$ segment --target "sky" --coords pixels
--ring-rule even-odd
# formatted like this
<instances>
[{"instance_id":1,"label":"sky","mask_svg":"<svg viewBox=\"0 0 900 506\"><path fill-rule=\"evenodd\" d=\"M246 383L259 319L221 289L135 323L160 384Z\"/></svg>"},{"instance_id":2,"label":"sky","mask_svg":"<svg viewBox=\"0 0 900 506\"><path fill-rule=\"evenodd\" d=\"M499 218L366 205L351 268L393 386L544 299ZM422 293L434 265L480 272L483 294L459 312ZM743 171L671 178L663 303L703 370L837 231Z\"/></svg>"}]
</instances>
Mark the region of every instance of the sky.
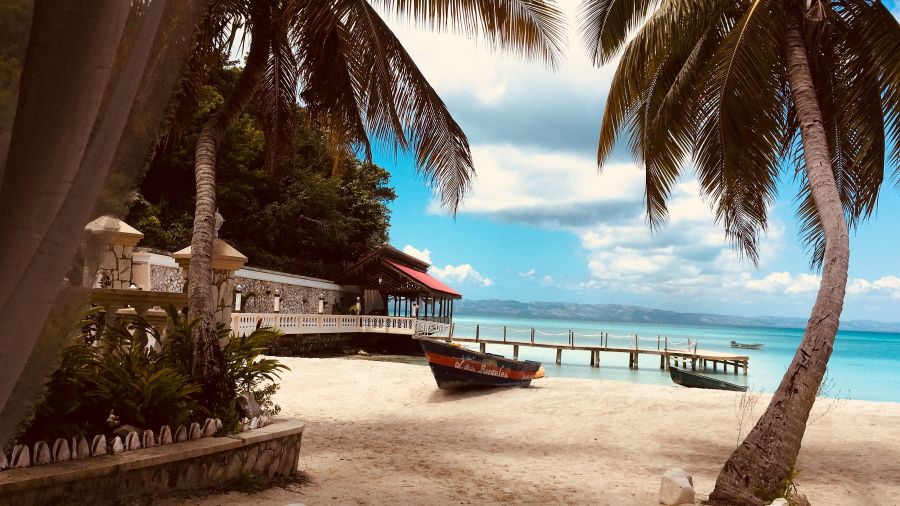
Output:
<instances>
[{"instance_id":1,"label":"sky","mask_svg":"<svg viewBox=\"0 0 900 506\"><path fill-rule=\"evenodd\" d=\"M392 28L469 138L478 177L456 217L448 215L420 177L408 156L378 152L374 161L389 170L399 198L391 205L391 244L432 264L430 273L459 290L468 299L502 299L638 305L669 310L743 315L808 316L819 284L818 274L809 268L809 258L798 237L795 201L797 185L792 175L783 175L766 236L762 239L759 266L741 260L726 241L722 227L716 225L709 203L701 199L695 175L690 169L678 183L670 199L670 223L651 235L643 214L643 170L633 162L626 149L617 148L599 175L596 164L598 133L604 103L616 62L595 69L570 28L567 58L554 73L538 62L525 62L513 55L494 52L481 42L461 36L428 32L385 14ZM900 321L900 239L896 225L900 215L900 191L892 183L885 183L875 215L851 234L850 279L842 318ZM576 2L565 0L559 2L575 27Z\"/></svg>"}]
</instances>

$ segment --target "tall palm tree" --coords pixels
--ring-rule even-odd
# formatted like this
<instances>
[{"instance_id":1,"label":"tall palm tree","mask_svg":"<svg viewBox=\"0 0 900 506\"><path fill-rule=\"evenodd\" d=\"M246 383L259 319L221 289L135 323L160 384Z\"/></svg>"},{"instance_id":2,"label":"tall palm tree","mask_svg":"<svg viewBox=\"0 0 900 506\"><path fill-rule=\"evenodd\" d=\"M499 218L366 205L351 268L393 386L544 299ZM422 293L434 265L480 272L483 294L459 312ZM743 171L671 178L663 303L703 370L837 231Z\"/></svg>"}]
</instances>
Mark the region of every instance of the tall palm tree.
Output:
<instances>
[{"instance_id":1,"label":"tall palm tree","mask_svg":"<svg viewBox=\"0 0 900 506\"><path fill-rule=\"evenodd\" d=\"M795 463L807 421L832 350L844 299L849 259L848 229L872 214L885 173L885 156L895 167L900 154L900 32L896 19L876 0L582 0L579 26L596 66L611 61L624 46L603 115L597 161L601 167L624 129L634 156L646 169L646 212L651 231L667 221L667 197L691 156L704 196L713 200L717 220L737 250L756 264L760 232L766 231L767 213L775 197L777 179L786 166L795 166L801 180L798 215L803 239L811 253L813 266L822 269L821 285L803 339L766 412L723 467L710 500L718 504L762 504L762 500L780 492ZM625 38L636 29L632 41Z\"/></svg>"},{"instance_id":2,"label":"tall palm tree","mask_svg":"<svg viewBox=\"0 0 900 506\"><path fill-rule=\"evenodd\" d=\"M289 119L299 94L312 119L324 126L336 151L350 157L359 152L370 158L372 141L414 152L417 169L440 195L446 208L455 212L475 173L466 136L374 6L438 30L452 30L483 37L493 46L555 65L560 57L563 40L562 15L550 0L223 0L213 7L212 19L238 19L248 25L251 38L247 62L231 95L206 123L196 145L195 166L197 195L188 286L190 311L203 322L196 327L194 374L206 381L205 400L211 407L225 405L230 394L225 387L224 371L213 322L211 258L215 220L215 165L218 146L229 126L240 116L255 94L262 94L267 142L283 148L290 129Z\"/></svg>"}]
</instances>

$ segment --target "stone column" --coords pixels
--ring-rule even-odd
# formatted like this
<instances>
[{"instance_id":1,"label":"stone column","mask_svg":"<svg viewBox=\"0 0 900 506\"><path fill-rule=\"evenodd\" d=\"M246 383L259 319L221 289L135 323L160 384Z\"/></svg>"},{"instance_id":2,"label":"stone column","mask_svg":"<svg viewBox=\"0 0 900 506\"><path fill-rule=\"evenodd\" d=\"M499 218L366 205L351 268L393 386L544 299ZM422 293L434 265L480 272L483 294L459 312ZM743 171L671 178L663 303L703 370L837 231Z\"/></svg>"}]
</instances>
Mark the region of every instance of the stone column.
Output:
<instances>
[{"instance_id":1,"label":"stone column","mask_svg":"<svg viewBox=\"0 0 900 506\"><path fill-rule=\"evenodd\" d=\"M215 311L215 321L230 326L233 303L234 273L246 264L247 257L217 237L213 245L212 257L213 277L213 285L210 295ZM189 246L172 254L172 256L182 269L183 276L187 279L191 253L191 248ZM188 284L185 282L185 291Z\"/></svg>"},{"instance_id":2,"label":"stone column","mask_svg":"<svg viewBox=\"0 0 900 506\"><path fill-rule=\"evenodd\" d=\"M84 259L83 286L98 288L129 289L133 282L133 248L143 238L143 234L123 221L112 216L107 215L97 218L85 226L86 236L82 246L82 252Z\"/></svg>"}]
</instances>

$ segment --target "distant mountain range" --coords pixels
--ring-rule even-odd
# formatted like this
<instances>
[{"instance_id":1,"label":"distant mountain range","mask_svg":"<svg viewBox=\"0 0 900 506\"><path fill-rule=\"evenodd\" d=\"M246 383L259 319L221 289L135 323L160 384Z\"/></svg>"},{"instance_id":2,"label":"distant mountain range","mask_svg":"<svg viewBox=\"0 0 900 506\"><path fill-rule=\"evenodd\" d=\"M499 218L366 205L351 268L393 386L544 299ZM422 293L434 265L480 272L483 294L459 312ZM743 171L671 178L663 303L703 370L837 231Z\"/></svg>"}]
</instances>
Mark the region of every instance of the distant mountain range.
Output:
<instances>
[{"instance_id":1,"label":"distant mountain range","mask_svg":"<svg viewBox=\"0 0 900 506\"><path fill-rule=\"evenodd\" d=\"M806 318L768 316L746 317L727 315L696 313L686 313L633 306L610 304L587 304L551 302L524 302L509 300L469 300L463 299L455 302L454 312L458 315L472 315L526 318L614 322L698 325L720 325L789 328L804 328L807 322ZM881 332L900 332L900 322L884 322L869 320L841 321L841 330Z\"/></svg>"}]
</instances>

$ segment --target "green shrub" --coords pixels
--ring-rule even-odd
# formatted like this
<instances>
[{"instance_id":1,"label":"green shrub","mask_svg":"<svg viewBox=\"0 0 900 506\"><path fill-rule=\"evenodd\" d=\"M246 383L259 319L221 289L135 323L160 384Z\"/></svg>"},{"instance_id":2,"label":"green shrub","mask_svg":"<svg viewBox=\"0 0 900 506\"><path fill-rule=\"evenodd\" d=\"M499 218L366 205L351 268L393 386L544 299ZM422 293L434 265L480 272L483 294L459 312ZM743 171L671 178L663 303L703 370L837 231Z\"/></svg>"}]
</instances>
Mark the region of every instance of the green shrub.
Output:
<instances>
[{"instance_id":1,"label":"green shrub","mask_svg":"<svg viewBox=\"0 0 900 506\"><path fill-rule=\"evenodd\" d=\"M192 330L197 321L191 322L170 307L169 331L164 338L142 318L119 318L115 324L107 325L103 314L95 310L88 311L77 326L78 330L65 343L60 355L60 365L47 382L44 396L35 408L34 416L18 441L28 443L82 434L89 436L100 433L110 433L112 427L107 420L113 412L118 418L118 423L156 430L162 425L178 425L213 417L221 418L227 431L240 427L235 402L222 412L211 413L198 403L200 387L191 377L193 354ZM287 367L274 360L260 357L269 341L280 334L272 329L260 329L247 336L233 337L223 350L229 379L235 390L252 392L262 407L274 412L279 409L271 400L277 388L276 380ZM160 352L148 346L148 336L163 344ZM220 338L228 337L230 330L220 326Z\"/></svg>"}]
</instances>

